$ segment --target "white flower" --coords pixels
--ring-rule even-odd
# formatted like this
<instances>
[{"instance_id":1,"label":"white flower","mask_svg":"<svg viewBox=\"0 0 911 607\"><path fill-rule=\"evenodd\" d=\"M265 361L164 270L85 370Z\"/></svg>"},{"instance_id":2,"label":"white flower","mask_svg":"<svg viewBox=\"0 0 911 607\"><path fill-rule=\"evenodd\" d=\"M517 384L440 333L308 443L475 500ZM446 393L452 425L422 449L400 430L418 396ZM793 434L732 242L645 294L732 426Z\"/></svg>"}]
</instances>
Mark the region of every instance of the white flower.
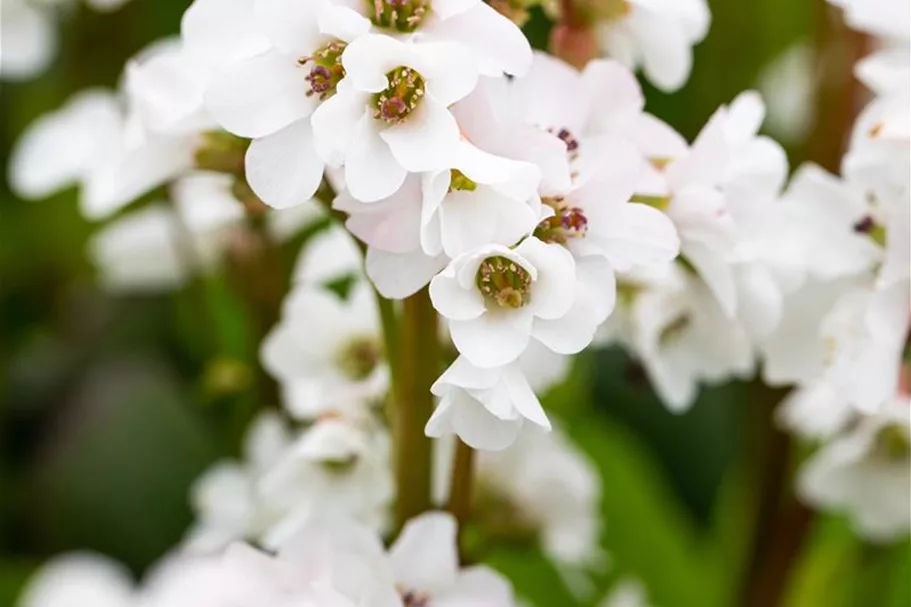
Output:
<instances>
[{"instance_id":1,"label":"white flower","mask_svg":"<svg viewBox=\"0 0 911 607\"><path fill-rule=\"evenodd\" d=\"M381 331L374 293L362 280L352 286L348 298L344 300L328 290L304 284L297 287L284 303L282 319L262 344L261 357L265 368L279 380L285 392L285 404L295 417L307 419L335 406L354 400L382 398L388 387L388 368L384 359Z\"/></svg>"},{"instance_id":2,"label":"white flower","mask_svg":"<svg viewBox=\"0 0 911 607\"><path fill-rule=\"evenodd\" d=\"M895 397L876 415L864 419L854 428L835 438L812 457L800 473L797 486L802 497L814 506L848 512L858 532L871 541L888 541L905 537L911 529L911 412L911 401L906 397Z\"/></svg>"},{"instance_id":3,"label":"white flower","mask_svg":"<svg viewBox=\"0 0 911 607\"><path fill-rule=\"evenodd\" d=\"M345 192L336 197L333 207L349 214L346 224L349 230L368 245L366 262L368 275L383 295L396 298L407 296L424 286L444 267L448 260L472 249L488 244L512 245L531 232L539 222L541 211L536 191L540 171L531 163L515 161L487 153L461 140L451 169L426 173L420 178L410 175L393 195L376 202L364 203Z\"/></svg>"},{"instance_id":4,"label":"white flower","mask_svg":"<svg viewBox=\"0 0 911 607\"><path fill-rule=\"evenodd\" d=\"M44 115L31 125L21 137L14 148L9 168L9 182L18 196L31 199L45 198L66 187L80 185L89 190L93 188L92 181L99 179L99 174L116 153L122 136L123 118L119 101L114 94L99 89L91 89L75 94L58 110ZM93 214L85 193L82 198L83 211L89 216Z\"/></svg>"},{"instance_id":5,"label":"white flower","mask_svg":"<svg viewBox=\"0 0 911 607\"><path fill-rule=\"evenodd\" d=\"M239 462L227 460L214 464L196 480L191 490L191 500L197 519L186 540L186 547L192 551L214 552L234 541L257 539L275 523L279 513L263 500L258 490L258 484L263 475L273 467L291 443L290 431L279 415L267 413L259 416L248 430L244 445L243 460Z\"/></svg>"},{"instance_id":6,"label":"white flower","mask_svg":"<svg viewBox=\"0 0 911 607\"><path fill-rule=\"evenodd\" d=\"M692 47L704 38L708 30L711 18L706 0L609 0L596 3L602 12L597 26L601 45L609 56L632 68L641 64L648 79L665 92L671 92L683 86L690 74L692 63Z\"/></svg>"},{"instance_id":7,"label":"white flower","mask_svg":"<svg viewBox=\"0 0 911 607\"><path fill-rule=\"evenodd\" d=\"M446 513L431 512L420 516L408 522L389 551L389 559L392 569L395 583L405 607L416 607L424 605L465 605L491 607L512 607L514 603L513 593L508 581L490 568L483 566L476 566L460 569L459 563L456 520Z\"/></svg>"},{"instance_id":8,"label":"white flower","mask_svg":"<svg viewBox=\"0 0 911 607\"><path fill-rule=\"evenodd\" d=\"M481 450L501 450L514 443L526 420L548 431L551 426L546 414L517 363L500 368L484 369L473 366L462 356L452 364L434 384L431 390L440 400L435 412L427 423L425 431L428 436L434 437L455 434L470 447Z\"/></svg>"},{"instance_id":9,"label":"white flower","mask_svg":"<svg viewBox=\"0 0 911 607\"><path fill-rule=\"evenodd\" d=\"M90 605L94 607L137 607L139 603L135 585L126 568L107 559L92 554L70 554L55 559L44 565L29 581L17 603L17 607L78 607Z\"/></svg>"},{"instance_id":10,"label":"white flower","mask_svg":"<svg viewBox=\"0 0 911 607\"><path fill-rule=\"evenodd\" d=\"M363 273L362 255L355 241L347 231L336 225L332 226L312 236L303 247L295 265L293 276L294 284L308 284L312 286L323 286L347 279L361 277Z\"/></svg>"},{"instance_id":11,"label":"white flower","mask_svg":"<svg viewBox=\"0 0 911 607\"><path fill-rule=\"evenodd\" d=\"M911 296L907 282L902 282L885 289L873 290L867 285L853 283L814 284L796 294L787 301L785 320L778 330L761 343L765 360L765 378L774 383L798 382L805 388L795 398L800 400L792 406L811 406L817 399L833 392L839 396L833 402L831 414L842 420L851 410L868 413L875 411L894 391L899 379L902 352L909 324L909 303ZM849 410L839 415L835 414L835 403ZM810 435L819 433L811 423L806 430ZM807 414L793 412L802 418Z\"/></svg>"},{"instance_id":12,"label":"white flower","mask_svg":"<svg viewBox=\"0 0 911 607\"><path fill-rule=\"evenodd\" d=\"M228 236L244 215L243 207L230 193L231 176L212 173L195 173L175 182L171 188L172 208L159 202L119 217L94 234L89 244L89 254L99 269L101 281L106 287L116 291L159 290L178 287L193 273L206 271L217 265L228 242Z\"/></svg>"},{"instance_id":13,"label":"white flower","mask_svg":"<svg viewBox=\"0 0 911 607\"><path fill-rule=\"evenodd\" d=\"M275 547L313 519L326 514L340 515L357 521L378 531L384 529L387 523L388 510L394 491L390 462L389 438L385 431L377 426L367 411L352 406L350 411L324 416L299 435L260 480L258 490L264 503L281 514L261 538L266 546Z\"/></svg>"},{"instance_id":14,"label":"white flower","mask_svg":"<svg viewBox=\"0 0 911 607\"><path fill-rule=\"evenodd\" d=\"M686 142L672 128L644 111L645 99L638 82L628 68L613 60L592 60L581 72L565 62L537 51L529 73L500 88L487 84L485 93L493 108L486 110L506 122L518 122L547 132L561 140L574 171L585 170L596 172L605 165L598 156L599 144L604 140L615 145L625 142L634 146L629 152L644 159L677 157L687 150ZM457 112L460 122L467 122L469 137L476 136L482 141L489 141L490 120ZM568 187L568 182L559 180L557 164L551 163L543 168L545 175L545 187L563 189ZM507 127L511 132L516 127ZM472 107L475 113L482 113Z\"/></svg>"},{"instance_id":15,"label":"white flower","mask_svg":"<svg viewBox=\"0 0 911 607\"><path fill-rule=\"evenodd\" d=\"M421 177L410 174L399 189L392 196L370 203L360 202L346 192L340 192L333 204L334 208L349 214L345 224L349 231L366 244L365 266L367 275L382 296L392 299L402 299L411 295L427 285L433 276L443 269L449 260L445 254L427 255L421 247L421 224L422 204Z\"/></svg>"},{"instance_id":16,"label":"white flower","mask_svg":"<svg viewBox=\"0 0 911 607\"><path fill-rule=\"evenodd\" d=\"M244 57L218 70L206 88L205 103L214 118L229 132L254 139L246 154L246 177L251 187L263 201L276 208L287 208L309 200L322 180L324 164L314 146L314 132L311 126L311 114L334 95L345 74L342 59L347 43L369 30L369 22L357 16L353 21L327 0L307 4L286 0L265 0L234 9L238 13L247 15L246 27L268 40L268 48L252 56ZM196 46L205 46L205 40L212 40L218 48L225 42L218 30L224 24L213 14L208 20L198 19L190 37L203 41ZM244 37L258 42L259 37L249 33ZM214 7L204 14L214 13Z\"/></svg>"},{"instance_id":17,"label":"white flower","mask_svg":"<svg viewBox=\"0 0 911 607\"><path fill-rule=\"evenodd\" d=\"M58 36L53 17L45 7L34 6L27 0L2 0L0 7L3 13L2 27L0 25L0 36L3 40L3 47L0 53L0 80L23 80L33 77L46 69L56 54L58 43Z\"/></svg>"},{"instance_id":18,"label":"white flower","mask_svg":"<svg viewBox=\"0 0 911 607\"><path fill-rule=\"evenodd\" d=\"M600 321L597 301L577 281L575 263L570 253L560 245L548 245L535 238L528 238L513 249L497 245L490 245L465 254L452 261L444 271L431 281L430 294L434 307L447 319L454 344L460 353L473 365L484 368L503 366L519 358L533 337L557 353L568 354L579 352L589 344Z\"/></svg>"},{"instance_id":19,"label":"white flower","mask_svg":"<svg viewBox=\"0 0 911 607\"><path fill-rule=\"evenodd\" d=\"M480 73L487 76L499 76L505 73L517 76L524 74L531 62L531 49L527 40L515 24L481 0L373 0L362 2L358 0L346 0L340 4L348 4L348 10L355 11L370 21L374 32L405 38L411 36L422 41L446 41L460 44L463 53L470 55L475 62Z\"/></svg>"},{"instance_id":20,"label":"white flower","mask_svg":"<svg viewBox=\"0 0 911 607\"><path fill-rule=\"evenodd\" d=\"M312 117L316 145L325 160L331 164L344 163L346 184L351 195L365 202L380 200L394 193L402 184L407 173L447 169L454 160L460 137L458 124L447 108L470 93L477 82L477 69L456 44L440 42L432 43L406 43L384 36L367 34L347 46L342 56L345 77L334 96L322 103Z\"/></svg>"},{"instance_id":21,"label":"white flower","mask_svg":"<svg viewBox=\"0 0 911 607\"><path fill-rule=\"evenodd\" d=\"M768 104L767 129L777 140L786 143L798 143L804 140L816 118L814 106L815 101L814 52L811 46L806 42L798 42L789 47L775 57L764 67L757 80L757 86Z\"/></svg>"},{"instance_id":22,"label":"white flower","mask_svg":"<svg viewBox=\"0 0 911 607\"><path fill-rule=\"evenodd\" d=\"M744 377L752 372L754 364L751 340L745 328L739 323L727 317L704 283L689 270L674 263L663 275L643 277L642 283L632 282L626 286L631 290L630 316L631 338L634 353L641 360L653 385L664 404L675 413L685 411L695 400L700 382L716 383L735 377Z\"/></svg>"},{"instance_id":23,"label":"white flower","mask_svg":"<svg viewBox=\"0 0 911 607\"><path fill-rule=\"evenodd\" d=\"M911 19L911 7L907 2L890 0L829 0L830 3L843 9L846 21L851 27L886 39L899 40L907 40L909 36L907 24Z\"/></svg>"},{"instance_id":24,"label":"white flower","mask_svg":"<svg viewBox=\"0 0 911 607\"><path fill-rule=\"evenodd\" d=\"M615 583L612 588L609 595L605 597L599 605L599 607L648 607L649 603L646 591L641 582L635 579L625 578Z\"/></svg>"}]
</instances>

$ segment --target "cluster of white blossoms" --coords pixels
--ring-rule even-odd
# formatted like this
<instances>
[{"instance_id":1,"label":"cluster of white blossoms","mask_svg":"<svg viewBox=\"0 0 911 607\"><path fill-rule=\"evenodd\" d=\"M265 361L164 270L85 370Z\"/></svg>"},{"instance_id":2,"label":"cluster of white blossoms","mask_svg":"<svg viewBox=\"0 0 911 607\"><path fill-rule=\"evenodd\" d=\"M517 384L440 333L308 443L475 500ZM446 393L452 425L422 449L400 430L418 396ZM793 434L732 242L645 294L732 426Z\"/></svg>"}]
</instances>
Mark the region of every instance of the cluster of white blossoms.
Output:
<instances>
[{"instance_id":1,"label":"cluster of white blossoms","mask_svg":"<svg viewBox=\"0 0 911 607\"><path fill-rule=\"evenodd\" d=\"M564 378L571 356L592 345L619 344L642 364L664 404L676 412L692 406L701 385L754 375L771 385L794 385L780 418L799 434L827 441L800 477L802 494L817 505L850 510L863 533L884 538L908 532L911 461L907 362L909 311L909 131L906 15L890 13L899 3L839 0L850 22L884 38L884 48L857 67L875 97L859 118L840 178L808 164L791 177L784 149L759 132L766 108L757 92L746 92L717 110L691 144L645 108L644 95L632 70L641 65L649 79L665 90L679 89L690 73L692 46L704 38L710 19L704 0L584 0L560 23L588 27L611 58L591 60L581 69L532 48L516 24L482 0L195 0L183 17L180 38L155 44L128 63L119 92L85 91L29 128L12 156L9 181L22 197L43 198L75 183L86 218L106 223L89 245L105 284L118 289L170 288L215 265L251 223L280 240L322 215L343 220L305 243L276 325L262 342L260 362L279 385L281 408L261 415L249 429L242 460L218 462L190 490L196 520L178 554L138 587L111 566L92 560L66 561L37 578L22 607L59 607L53 592L72 592L83 575L88 603L113 607L276 605L415 607L515 604L508 583L487 568L458 569L455 520L434 512L411 520L387 554L379 539L391 531L391 506L396 497L385 411L394 377L382 306L425 292L441 321L436 337L450 346L449 366L430 388L437 405L424 430L438 442L434 482L438 507L448 496L453 436L480 452L473 519L486 533L535 540L570 581L601 562L600 476L546 414L538 397ZM644 604L632 586L605 604Z\"/></svg>"},{"instance_id":2,"label":"cluster of white blossoms","mask_svg":"<svg viewBox=\"0 0 911 607\"><path fill-rule=\"evenodd\" d=\"M99 607L248 607L314 606L337 607L418 607L435 605L509 607L515 604L510 585L501 575L484 566L460 568L456 540L456 521L448 514L429 512L408 523L388 552L372 531L334 518L316 519L280 543L268 554L242 543L231 544L223 553L212 556L171 555L152 570L141 584L134 583L128 573L116 564L92 555L73 555L48 564L30 583L19 602L22 607L58 607L76 605Z\"/></svg>"},{"instance_id":3,"label":"cluster of white blossoms","mask_svg":"<svg viewBox=\"0 0 911 607\"><path fill-rule=\"evenodd\" d=\"M798 491L811 505L848 513L859 533L876 542L906 537L911 529L911 326L911 205L911 107L911 73L908 22L911 17L908 2L831 0L843 9L848 24L872 36L877 49L855 66L855 74L873 95L856 120L838 178L814 167L805 167L793 180L790 197L812 209L814 214L803 226L805 237L812 234L819 242L806 284L787 295L780 331L770 337L765 379L772 382L795 382L798 386L781 408L783 422L798 433L821 442L820 450L806 463L798 479Z\"/></svg>"}]
</instances>

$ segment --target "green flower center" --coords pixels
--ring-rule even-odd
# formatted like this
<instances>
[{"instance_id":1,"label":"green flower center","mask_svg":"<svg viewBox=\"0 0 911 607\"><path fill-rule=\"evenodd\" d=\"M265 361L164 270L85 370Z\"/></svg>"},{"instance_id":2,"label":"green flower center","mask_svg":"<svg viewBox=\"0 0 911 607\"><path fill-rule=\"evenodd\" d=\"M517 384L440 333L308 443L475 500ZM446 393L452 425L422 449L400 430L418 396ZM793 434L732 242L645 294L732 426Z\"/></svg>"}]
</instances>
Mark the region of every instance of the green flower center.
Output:
<instances>
[{"instance_id":1,"label":"green flower center","mask_svg":"<svg viewBox=\"0 0 911 607\"><path fill-rule=\"evenodd\" d=\"M593 17L593 20L614 20L622 18L629 14L631 7L629 0L586 0L583 5L583 11Z\"/></svg>"},{"instance_id":2,"label":"green flower center","mask_svg":"<svg viewBox=\"0 0 911 607\"><path fill-rule=\"evenodd\" d=\"M310 70L306 78L310 85L310 89L307 93L307 96L317 95L322 101L334 95L338 84L345 77L345 71L342 62L342 54L347 45L341 41L332 41L315 52L311 56L298 59L298 63L303 66L309 66Z\"/></svg>"},{"instance_id":3,"label":"green flower center","mask_svg":"<svg viewBox=\"0 0 911 607\"><path fill-rule=\"evenodd\" d=\"M529 303L531 292L531 277L527 270L508 258L501 256L486 258L480 265L476 277L476 284L488 304L504 308L518 309Z\"/></svg>"},{"instance_id":4,"label":"green flower center","mask_svg":"<svg viewBox=\"0 0 911 607\"><path fill-rule=\"evenodd\" d=\"M364 0L368 5L368 9L372 23L378 27L395 30L404 33L409 33L416 30L430 12L432 0Z\"/></svg>"},{"instance_id":5,"label":"green flower center","mask_svg":"<svg viewBox=\"0 0 911 607\"><path fill-rule=\"evenodd\" d=\"M689 314L684 313L680 315L663 328L659 336L659 343L662 345L667 345L679 339L684 332L692 324L692 319Z\"/></svg>"},{"instance_id":6,"label":"green flower center","mask_svg":"<svg viewBox=\"0 0 911 607\"><path fill-rule=\"evenodd\" d=\"M876 448L876 452L889 461L899 461L907 459L911 454L911 444L909 444L909 437L899 425L893 425L882 429L877 437Z\"/></svg>"},{"instance_id":7,"label":"green flower center","mask_svg":"<svg viewBox=\"0 0 911 607\"><path fill-rule=\"evenodd\" d=\"M375 338L368 336L361 336L353 339L343 346L339 352L337 360L338 366L349 379L359 381L367 378L381 361L383 356L382 348Z\"/></svg>"},{"instance_id":8,"label":"green flower center","mask_svg":"<svg viewBox=\"0 0 911 607\"><path fill-rule=\"evenodd\" d=\"M451 179L449 188L449 192L458 191L475 191L477 188L477 183L469 178L460 171L456 169L451 169Z\"/></svg>"},{"instance_id":9,"label":"green flower center","mask_svg":"<svg viewBox=\"0 0 911 607\"><path fill-rule=\"evenodd\" d=\"M588 230L588 221L582 209L570 205L561 197L545 197L541 201L554 210L554 215L540 222L534 231L534 236L545 242L560 244L566 244L569 240L584 237Z\"/></svg>"},{"instance_id":10,"label":"green flower center","mask_svg":"<svg viewBox=\"0 0 911 607\"><path fill-rule=\"evenodd\" d=\"M886 247L886 231L885 227L878 223L876 221L872 215L866 215L853 225L854 231L859 234L866 234L877 244L882 247Z\"/></svg>"},{"instance_id":11,"label":"green flower center","mask_svg":"<svg viewBox=\"0 0 911 607\"><path fill-rule=\"evenodd\" d=\"M418 108L425 93L425 83L423 77L416 71L409 67L399 66L386 74L388 85L386 89L373 95L372 103L374 111L374 118L390 124L396 124L402 122L414 111Z\"/></svg>"}]
</instances>

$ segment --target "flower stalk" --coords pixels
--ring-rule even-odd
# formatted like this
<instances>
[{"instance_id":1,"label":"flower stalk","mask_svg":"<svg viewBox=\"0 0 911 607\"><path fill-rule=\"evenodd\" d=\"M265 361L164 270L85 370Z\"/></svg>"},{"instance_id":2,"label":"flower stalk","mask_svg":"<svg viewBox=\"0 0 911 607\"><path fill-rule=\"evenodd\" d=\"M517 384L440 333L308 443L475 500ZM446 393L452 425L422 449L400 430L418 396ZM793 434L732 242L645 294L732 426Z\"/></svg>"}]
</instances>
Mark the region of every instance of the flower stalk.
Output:
<instances>
[{"instance_id":1,"label":"flower stalk","mask_svg":"<svg viewBox=\"0 0 911 607\"><path fill-rule=\"evenodd\" d=\"M475 451L463 442L456 439L454 463L449 499L445 508L458 520L460 533L463 530L470 517L473 494L475 459Z\"/></svg>"},{"instance_id":2,"label":"flower stalk","mask_svg":"<svg viewBox=\"0 0 911 607\"><path fill-rule=\"evenodd\" d=\"M394 461L394 474L397 488L396 521L399 529L411 518L431 509L432 443L423 430L433 411L433 396L429 390L440 372L439 363L440 359L437 314L430 301L428 290L425 288L404 300L400 331L398 374L393 393L395 400L392 423L395 454Z\"/></svg>"}]
</instances>

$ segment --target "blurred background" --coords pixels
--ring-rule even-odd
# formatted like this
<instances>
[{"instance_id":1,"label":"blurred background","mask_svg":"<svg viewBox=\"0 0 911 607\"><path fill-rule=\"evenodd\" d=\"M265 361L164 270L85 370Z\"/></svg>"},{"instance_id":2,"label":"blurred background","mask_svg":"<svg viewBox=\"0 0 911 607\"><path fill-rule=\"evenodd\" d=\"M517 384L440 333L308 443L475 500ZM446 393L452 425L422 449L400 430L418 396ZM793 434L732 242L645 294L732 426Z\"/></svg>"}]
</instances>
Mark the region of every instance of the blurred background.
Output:
<instances>
[{"instance_id":1,"label":"blurred background","mask_svg":"<svg viewBox=\"0 0 911 607\"><path fill-rule=\"evenodd\" d=\"M215 459L238 453L242 428L274 388L257 368L258 344L271 322L269 310L239 295L248 287L242 260L173 293L151 296L115 296L99 289L84 249L95 227L80 216L74 191L38 203L15 199L4 178L0 180L0 605L12 605L21 583L42 560L64 550L92 549L120 560L139 573L180 539L191 519L186 490L195 477ZM569 382L548 395L546 404L561 415L569 432L603 474L604 547L611 556L610 577L635 576L644 583L654 606L728 606L741 591L756 543L750 541L765 512L760 491L784 482L799 452L771 426L770 411L782 394L749 382L707 389L687 415L670 415L651 392L642 370L618 351L594 351L580 356ZM686 88L670 97L647 87L648 108L691 139L715 108L743 90L759 86L770 105L768 132L786 144L793 168L809 157L836 170L851 97L850 67L861 42L841 26L821 0L711 0L713 23L707 39L696 48L695 68ZM59 54L49 71L26 83L0 83L0 165L7 166L11 145L34 118L61 105L72 93L90 86L116 87L126 59L154 40L176 34L187 1L134 0L115 13L97 13L76 2L63 13ZM911 548L905 545L872 548L854 537L842 519L808 514L795 506L795 538L806 536L798 555L785 554L788 606L884 605L897 607L911 605ZM490 557L526 595L540 597L538 605L577 605L546 561L533 555L505 550ZM285 243L273 260L276 274L285 282L301 245L320 225ZM526 29L538 47L547 40L547 21L536 11ZM193 292L204 288L212 305L211 322L199 322ZM788 499L788 486L771 491Z\"/></svg>"}]
</instances>

